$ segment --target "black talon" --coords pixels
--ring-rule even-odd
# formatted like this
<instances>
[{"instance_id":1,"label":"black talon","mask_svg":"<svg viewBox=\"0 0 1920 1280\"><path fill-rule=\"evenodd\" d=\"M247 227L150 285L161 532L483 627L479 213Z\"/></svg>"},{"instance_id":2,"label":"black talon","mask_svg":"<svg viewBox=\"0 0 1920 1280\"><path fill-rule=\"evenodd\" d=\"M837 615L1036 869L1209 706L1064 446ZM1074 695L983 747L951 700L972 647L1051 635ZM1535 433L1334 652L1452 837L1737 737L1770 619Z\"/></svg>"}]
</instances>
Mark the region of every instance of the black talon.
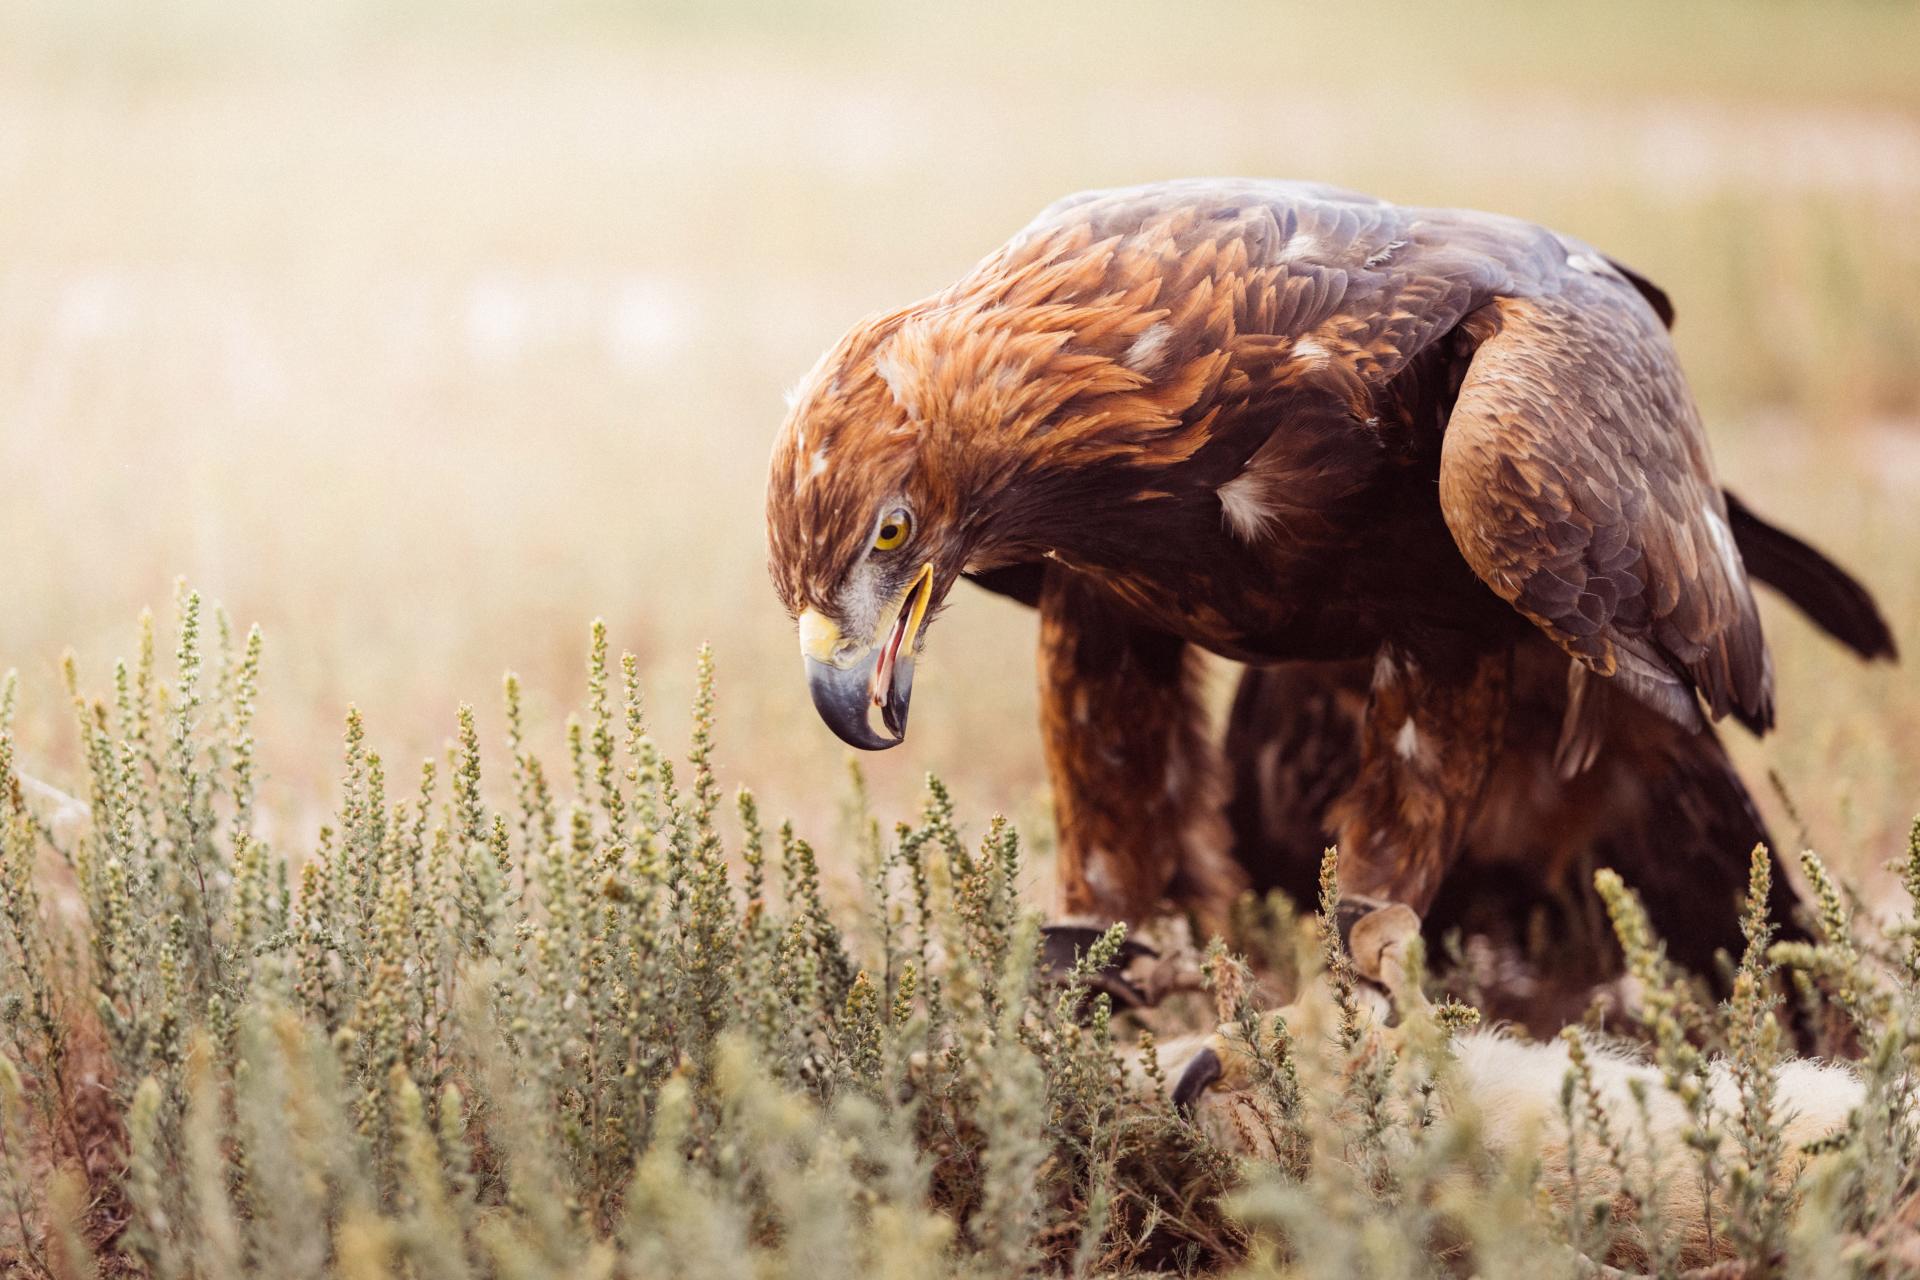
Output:
<instances>
[{"instance_id":1,"label":"black talon","mask_svg":"<svg viewBox=\"0 0 1920 1280\"><path fill-rule=\"evenodd\" d=\"M1151 1003L1147 993L1125 976L1126 967L1138 957L1157 958L1159 952L1144 944L1125 938L1108 965L1088 978L1088 995L1105 992L1117 1008L1143 1008ZM1043 927L1042 964L1050 975L1063 982L1073 972L1081 956L1105 935L1106 930L1087 926L1055 925Z\"/></svg>"},{"instance_id":2,"label":"black talon","mask_svg":"<svg viewBox=\"0 0 1920 1280\"><path fill-rule=\"evenodd\" d=\"M1173 1090L1172 1101L1181 1115L1190 1119L1200 1096L1223 1075L1223 1068L1220 1058L1212 1049L1202 1047L1187 1064Z\"/></svg>"}]
</instances>

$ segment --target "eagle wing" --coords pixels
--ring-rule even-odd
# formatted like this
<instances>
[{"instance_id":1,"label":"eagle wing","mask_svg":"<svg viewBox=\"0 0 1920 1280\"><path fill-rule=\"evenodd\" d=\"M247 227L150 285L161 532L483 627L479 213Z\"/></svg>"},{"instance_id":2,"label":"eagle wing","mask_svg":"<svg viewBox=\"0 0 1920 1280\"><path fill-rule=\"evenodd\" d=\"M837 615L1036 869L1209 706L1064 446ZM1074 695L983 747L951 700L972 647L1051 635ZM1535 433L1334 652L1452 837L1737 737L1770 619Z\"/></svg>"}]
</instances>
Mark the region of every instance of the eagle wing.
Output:
<instances>
[{"instance_id":1,"label":"eagle wing","mask_svg":"<svg viewBox=\"0 0 1920 1280\"><path fill-rule=\"evenodd\" d=\"M1142 465L1189 458L1194 481L1216 486L1226 476L1255 511L1319 510L1335 498L1351 472L1300 446L1300 418L1324 401L1365 422L1406 375L1461 377L1440 450L1439 485L1443 516L1470 569L1574 658L1688 727L1701 723L1699 702L1760 729L1772 722L1771 672L1754 602L1699 422L1664 327L1673 312L1660 290L1581 243L1515 219L1467 211L1406 208L1332 188L1283 181L1198 180L1078 195L1059 202L979 270L996 297L1025 290L1050 303L1132 299L1132 325L1084 323L1075 340L1088 350L1105 341L1156 410L1138 431L1119 431L1112 397L1087 397L1071 430L1047 418L1050 444L1082 430ZM1310 438L1363 448L1366 440L1305 432Z\"/></svg>"},{"instance_id":2,"label":"eagle wing","mask_svg":"<svg viewBox=\"0 0 1920 1280\"><path fill-rule=\"evenodd\" d=\"M1729 712L1758 732L1773 721L1772 672L1751 589L1708 456L1704 434L1663 327L1654 311L1604 269L1567 272L1552 292L1496 297L1466 316L1461 331L1476 344L1445 432L1438 480L1443 516L1473 572L1571 655L1685 726L1700 724L1696 691L1716 718Z\"/></svg>"}]
</instances>

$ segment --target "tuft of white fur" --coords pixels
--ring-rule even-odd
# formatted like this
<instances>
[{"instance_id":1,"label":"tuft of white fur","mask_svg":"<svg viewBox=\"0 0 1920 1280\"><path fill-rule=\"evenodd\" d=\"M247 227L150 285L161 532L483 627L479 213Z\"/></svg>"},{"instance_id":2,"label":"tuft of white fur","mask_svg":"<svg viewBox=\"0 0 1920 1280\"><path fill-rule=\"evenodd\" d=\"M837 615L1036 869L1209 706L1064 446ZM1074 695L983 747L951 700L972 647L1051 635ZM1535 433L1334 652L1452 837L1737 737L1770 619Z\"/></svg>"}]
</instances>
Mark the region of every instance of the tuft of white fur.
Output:
<instances>
[{"instance_id":1,"label":"tuft of white fur","mask_svg":"<svg viewBox=\"0 0 1920 1280\"><path fill-rule=\"evenodd\" d=\"M1559 1108L1560 1091L1572 1065L1566 1045L1558 1041L1543 1044L1524 1042L1494 1030L1461 1036L1455 1043L1455 1057L1461 1071L1456 1093L1478 1119L1486 1146L1498 1156L1534 1151L1540 1159L1541 1189L1562 1205L1571 1197L1573 1154ZM1708 1261L1708 1210L1693 1153L1684 1140L1689 1118L1679 1098L1664 1087L1658 1070L1628 1048L1590 1042L1586 1049L1597 1095L1616 1134L1641 1134L1640 1112L1631 1092L1636 1082L1642 1087L1660 1165L1655 1182L1664 1188L1662 1215L1679 1230L1694 1261ZM1789 1059L1778 1067L1775 1120L1791 1163L1809 1143L1839 1131L1865 1097L1865 1086L1847 1067L1808 1059ZM1736 1114L1741 1101L1728 1064L1719 1061L1710 1068L1710 1092L1721 1115ZM1589 1128L1581 1130L1577 1164L1589 1173L1607 1167L1610 1158ZM1635 1176L1646 1174L1645 1137L1636 1145Z\"/></svg>"},{"instance_id":2,"label":"tuft of white fur","mask_svg":"<svg viewBox=\"0 0 1920 1280\"><path fill-rule=\"evenodd\" d=\"M1560 1090L1572 1065L1567 1045L1558 1040L1542 1043L1526 1041L1497 1029L1464 1034L1453 1042L1462 1096L1480 1115L1484 1136L1494 1151L1510 1151L1532 1136L1559 1127ZM1778 1122L1789 1151L1839 1130L1865 1098L1865 1086L1847 1066L1794 1057L1777 1068ZM1629 1047L1589 1040L1586 1051L1599 1096L1621 1131L1632 1132L1639 1125L1632 1090L1636 1081L1643 1086L1656 1132L1670 1158L1683 1165L1693 1158L1679 1138L1688 1121L1681 1101L1664 1087L1659 1070ZM1710 1076L1714 1102L1724 1115L1738 1111L1738 1089L1725 1062L1713 1064Z\"/></svg>"}]
</instances>

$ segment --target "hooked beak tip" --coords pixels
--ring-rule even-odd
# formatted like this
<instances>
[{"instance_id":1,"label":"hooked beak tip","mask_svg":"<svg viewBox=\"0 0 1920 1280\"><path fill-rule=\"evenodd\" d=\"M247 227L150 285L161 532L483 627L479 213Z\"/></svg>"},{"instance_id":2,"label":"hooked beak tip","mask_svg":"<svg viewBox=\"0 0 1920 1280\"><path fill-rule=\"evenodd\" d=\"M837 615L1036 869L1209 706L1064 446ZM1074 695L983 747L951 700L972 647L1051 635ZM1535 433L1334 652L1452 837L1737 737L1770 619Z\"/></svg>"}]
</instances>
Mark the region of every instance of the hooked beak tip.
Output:
<instances>
[{"instance_id":1,"label":"hooked beak tip","mask_svg":"<svg viewBox=\"0 0 1920 1280\"><path fill-rule=\"evenodd\" d=\"M864 657L843 667L814 654L831 652L821 647L838 635L838 628L810 611L802 617L803 640L809 687L815 707L830 729L846 743L862 750L883 750L900 744L905 735L913 681L915 645L931 601L934 571L930 562L922 566L897 603L893 623L884 641L870 649ZM873 708L878 708L890 738L875 732L869 720ZM807 631L810 619L818 634L809 638Z\"/></svg>"},{"instance_id":2,"label":"hooked beak tip","mask_svg":"<svg viewBox=\"0 0 1920 1280\"><path fill-rule=\"evenodd\" d=\"M877 654L865 661L843 669L810 657L805 660L809 690L815 707L827 727L846 744L862 750L877 751L897 746L904 736L907 704L906 691L901 688L903 675L910 690L911 672L909 664L897 666L891 688L882 706L882 719L893 736L884 736L872 727L869 714L872 707L872 680L877 663Z\"/></svg>"}]
</instances>

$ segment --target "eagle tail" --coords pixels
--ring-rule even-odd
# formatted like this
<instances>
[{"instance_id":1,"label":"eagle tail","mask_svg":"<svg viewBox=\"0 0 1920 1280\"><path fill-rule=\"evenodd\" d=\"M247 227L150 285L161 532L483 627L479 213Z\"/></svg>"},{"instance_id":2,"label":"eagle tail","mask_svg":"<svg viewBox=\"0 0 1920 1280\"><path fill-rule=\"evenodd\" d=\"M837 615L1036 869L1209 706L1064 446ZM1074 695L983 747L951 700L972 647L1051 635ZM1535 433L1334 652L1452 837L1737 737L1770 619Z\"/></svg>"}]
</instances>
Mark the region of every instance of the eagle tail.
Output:
<instances>
[{"instance_id":1,"label":"eagle tail","mask_svg":"<svg viewBox=\"0 0 1920 1280\"><path fill-rule=\"evenodd\" d=\"M1729 490L1725 495L1734 538L1749 574L1782 594L1822 630L1865 660L1898 658L1893 636L1871 593L1851 575L1819 551L1761 518Z\"/></svg>"},{"instance_id":2,"label":"eagle tail","mask_svg":"<svg viewBox=\"0 0 1920 1280\"><path fill-rule=\"evenodd\" d=\"M1591 851L1592 868L1610 867L1639 895L1655 931L1665 942L1669 956L1691 971L1718 979L1716 952L1738 959L1743 945L1740 923L1748 881L1748 851L1761 844L1771 852L1770 916L1784 940L1802 940L1806 935L1800 921L1804 901L1751 797L1713 733L1676 735L1663 770L1648 770L1640 779L1649 791L1637 814L1604 832Z\"/></svg>"}]
</instances>

